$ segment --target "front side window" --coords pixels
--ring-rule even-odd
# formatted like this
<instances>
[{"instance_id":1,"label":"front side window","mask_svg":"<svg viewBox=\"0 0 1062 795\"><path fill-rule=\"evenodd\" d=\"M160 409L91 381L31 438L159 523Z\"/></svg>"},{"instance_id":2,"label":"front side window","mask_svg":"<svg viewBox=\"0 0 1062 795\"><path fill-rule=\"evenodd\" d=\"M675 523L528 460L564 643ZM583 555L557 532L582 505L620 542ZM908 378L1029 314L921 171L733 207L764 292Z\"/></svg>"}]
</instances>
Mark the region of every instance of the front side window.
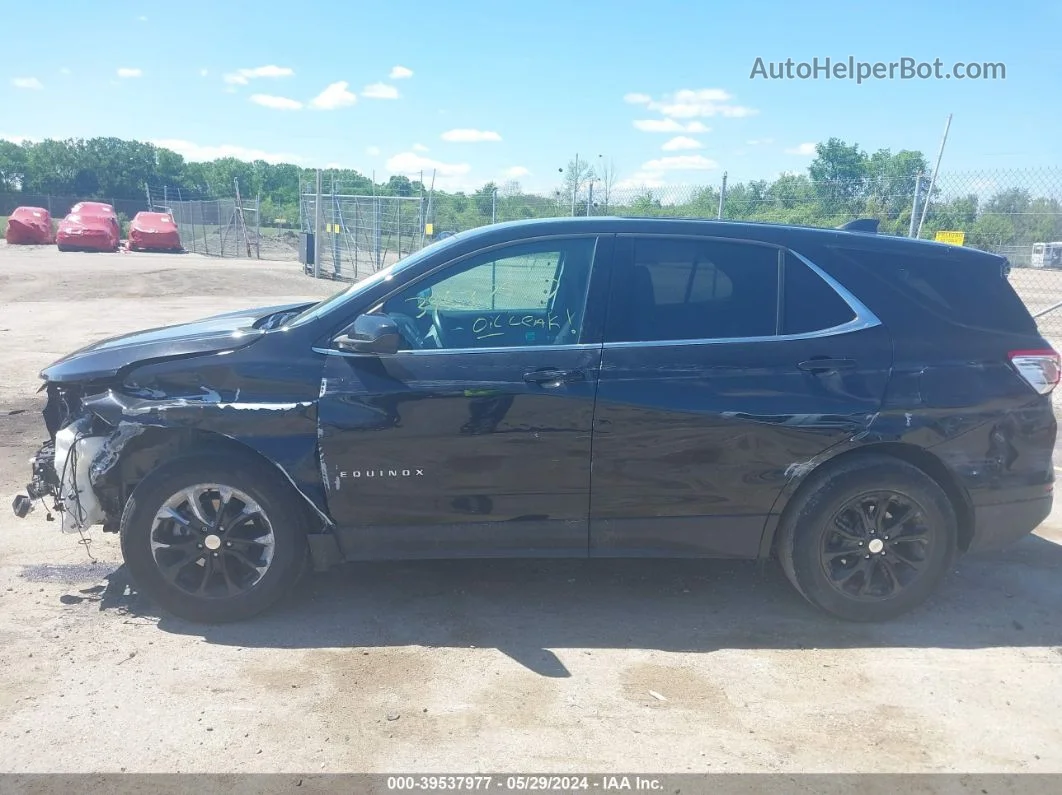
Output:
<instances>
[{"instance_id":1,"label":"front side window","mask_svg":"<svg viewBox=\"0 0 1062 795\"><path fill-rule=\"evenodd\" d=\"M608 341L661 342L773 336L777 333L779 253L774 247L709 240L646 237L634 239L633 262L629 277L614 283L614 300L610 307Z\"/></svg>"},{"instance_id":2,"label":"front side window","mask_svg":"<svg viewBox=\"0 0 1062 795\"><path fill-rule=\"evenodd\" d=\"M397 322L407 349L464 349L572 344L578 342L595 248L596 238L569 238L518 244L498 248L456 263L402 290L385 302L381 310Z\"/></svg>"}]
</instances>

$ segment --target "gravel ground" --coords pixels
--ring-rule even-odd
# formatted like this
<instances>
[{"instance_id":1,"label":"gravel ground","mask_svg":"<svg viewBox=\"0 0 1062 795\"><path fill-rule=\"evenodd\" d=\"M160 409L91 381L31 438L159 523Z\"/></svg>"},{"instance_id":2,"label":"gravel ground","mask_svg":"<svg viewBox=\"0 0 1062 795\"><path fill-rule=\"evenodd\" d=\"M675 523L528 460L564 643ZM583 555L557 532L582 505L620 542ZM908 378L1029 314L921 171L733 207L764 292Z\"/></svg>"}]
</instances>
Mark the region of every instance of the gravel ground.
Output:
<instances>
[{"instance_id":1,"label":"gravel ground","mask_svg":"<svg viewBox=\"0 0 1062 795\"><path fill-rule=\"evenodd\" d=\"M330 294L337 285L304 278L296 265L143 254L71 254L0 246L0 343L5 365L0 387L0 741L0 772L200 772L491 771L1062 772L1062 513L1056 512L1038 533L1002 553L963 558L937 598L908 617L886 625L857 626L826 619L796 597L776 567L732 562L482 562L353 565L308 579L292 598L262 618L235 626L204 628L159 615L129 588L114 537L93 531L88 549L35 514L16 521L5 508L27 480L27 460L43 436L37 371L56 357L102 336L248 306Z\"/></svg>"}]
</instances>

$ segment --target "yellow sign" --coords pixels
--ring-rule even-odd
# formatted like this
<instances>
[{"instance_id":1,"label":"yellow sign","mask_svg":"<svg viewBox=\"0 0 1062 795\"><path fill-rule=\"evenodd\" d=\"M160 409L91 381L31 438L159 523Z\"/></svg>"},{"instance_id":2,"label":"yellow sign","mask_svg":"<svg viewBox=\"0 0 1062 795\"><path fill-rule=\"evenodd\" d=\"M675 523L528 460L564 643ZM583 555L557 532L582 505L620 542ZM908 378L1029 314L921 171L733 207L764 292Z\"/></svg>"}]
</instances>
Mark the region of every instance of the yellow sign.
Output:
<instances>
[{"instance_id":1,"label":"yellow sign","mask_svg":"<svg viewBox=\"0 0 1062 795\"><path fill-rule=\"evenodd\" d=\"M942 231L936 231L934 241L946 243L960 246L964 245L965 235L963 231Z\"/></svg>"},{"instance_id":2,"label":"yellow sign","mask_svg":"<svg viewBox=\"0 0 1062 795\"><path fill-rule=\"evenodd\" d=\"M326 232L330 234L339 234L343 231L340 224L326 224Z\"/></svg>"},{"instance_id":3,"label":"yellow sign","mask_svg":"<svg viewBox=\"0 0 1062 795\"><path fill-rule=\"evenodd\" d=\"M425 227L425 235L429 236L433 236L433 223L427 223Z\"/></svg>"}]
</instances>

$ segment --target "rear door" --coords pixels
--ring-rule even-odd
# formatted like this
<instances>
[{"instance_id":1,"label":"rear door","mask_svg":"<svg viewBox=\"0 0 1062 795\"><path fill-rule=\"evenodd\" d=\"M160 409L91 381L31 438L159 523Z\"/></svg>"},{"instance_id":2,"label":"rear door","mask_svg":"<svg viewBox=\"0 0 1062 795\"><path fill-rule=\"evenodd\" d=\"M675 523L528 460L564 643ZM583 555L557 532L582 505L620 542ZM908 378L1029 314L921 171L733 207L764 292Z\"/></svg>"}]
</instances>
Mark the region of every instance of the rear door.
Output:
<instances>
[{"instance_id":1,"label":"rear door","mask_svg":"<svg viewBox=\"0 0 1062 795\"><path fill-rule=\"evenodd\" d=\"M701 238L638 236L618 239L595 416L594 470L591 500L591 555L756 556L766 520L789 474L828 448L863 430L880 407L891 364L890 336L869 310L812 264L784 248L759 243Z\"/></svg>"}]
</instances>

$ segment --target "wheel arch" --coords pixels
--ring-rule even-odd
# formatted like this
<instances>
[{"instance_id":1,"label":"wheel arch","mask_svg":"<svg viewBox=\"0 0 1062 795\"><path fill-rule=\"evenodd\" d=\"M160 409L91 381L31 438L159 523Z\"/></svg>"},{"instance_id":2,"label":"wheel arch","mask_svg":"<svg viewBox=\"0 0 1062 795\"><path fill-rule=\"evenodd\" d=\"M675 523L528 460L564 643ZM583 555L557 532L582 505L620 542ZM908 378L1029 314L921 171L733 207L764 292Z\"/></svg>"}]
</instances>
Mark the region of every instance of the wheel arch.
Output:
<instances>
[{"instance_id":1,"label":"wheel arch","mask_svg":"<svg viewBox=\"0 0 1062 795\"><path fill-rule=\"evenodd\" d=\"M775 557L779 532L797 498L812 480L814 475L841 465L855 458L875 455L889 457L902 461L918 469L943 490L955 512L958 528L958 546L960 551L967 551L973 536L974 524L974 509L968 493L955 474L940 458L924 448L901 442L877 442L845 450L801 472L799 476L791 479L780 495L777 503L781 508L765 528L760 548L760 558Z\"/></svg>"},{"instance_id":2,"label":"wheel arch","mask_svg":"<svg viewBox=\"0 0 1062 795\"><path fill-rule=\"evenodd\" d=\"M177 459L207 453L225 453L246 459L278 473L298 497L296 501L304 511L309 526L315 522L329 527L332 523L331 519L311 497L298 487L291 475L277 462L247 442L216 431L196 428L156 426L151 425L120 428L112 436L92 468L91 481L109 516L116 517L120 516L128 497L143 478L161 466Z\"/></svg>"}]
</instances>

